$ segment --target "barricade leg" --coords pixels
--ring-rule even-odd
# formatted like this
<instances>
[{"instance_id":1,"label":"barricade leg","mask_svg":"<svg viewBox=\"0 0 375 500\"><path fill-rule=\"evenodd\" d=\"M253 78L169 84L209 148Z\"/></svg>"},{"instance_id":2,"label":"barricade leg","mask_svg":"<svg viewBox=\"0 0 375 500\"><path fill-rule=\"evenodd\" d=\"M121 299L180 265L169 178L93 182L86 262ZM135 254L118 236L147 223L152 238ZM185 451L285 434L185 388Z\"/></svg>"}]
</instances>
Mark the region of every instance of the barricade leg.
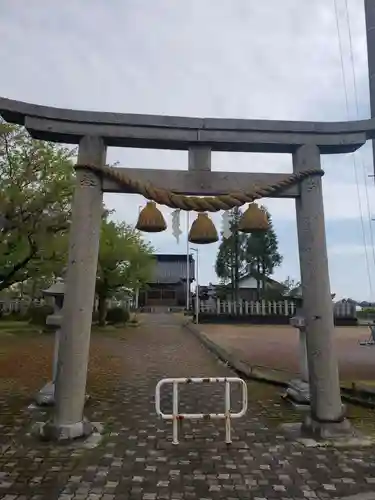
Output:
<instances>
[{"instance_id":1,"label":"barricade leg","mask_svg":"<svg viewBox=\"0 0 375 500\"><path fill-rule=\"evenodd\" d=\"M175 445L179 444L178 437L178 388L178 384L175 380L173 383L173 418L172 422L173 428L173 439L172 443Z\"/></svg>"},{"instance_id":2,"label":"barricade leg","mask_svg":"<svg viewBox=\"0 0 375 500\"><path fill-rule=\"evenodd\" d=\"M230 390L230 384L227 380L225 383L225 440L226 444L230 444L232 443L231 436L231 422L230 409L231 405Z\"/></svg>"}]
</instances>

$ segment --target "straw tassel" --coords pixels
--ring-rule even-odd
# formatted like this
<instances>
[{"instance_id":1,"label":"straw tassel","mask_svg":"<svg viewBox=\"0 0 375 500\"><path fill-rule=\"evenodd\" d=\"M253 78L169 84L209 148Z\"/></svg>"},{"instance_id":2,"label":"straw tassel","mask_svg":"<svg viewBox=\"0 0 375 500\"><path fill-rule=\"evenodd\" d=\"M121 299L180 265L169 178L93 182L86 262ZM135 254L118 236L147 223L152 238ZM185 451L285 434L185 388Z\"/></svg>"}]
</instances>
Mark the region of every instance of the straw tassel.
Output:
<instances>
[{"instance_id":1,"label":"straw tassel","mask_svg":"<svg viewBox=\"0 0 375 500\"><path fill-rule=\"evenodd\" d=\"M209 217L207 213L199 213L197 217L193 223L189 232L188 240L192 243L197 244L208 244L213 243L218 241L218 234L215 226L212 221Z\"/></svg>"},{"instance_id":2,"label":"straw tassel","mask_svg":"<svg viewBox=\"0 0 375 500\"><path fill-rule=\"evenodd\" d=\"M166 230L167 226L164 218L162 213L157 207L155 201L148 201L145 207L141 211L136 225L136 229L144 232L153 233L161 232Z\"/></svg>"},{"instance_id":3,"label":"straw tassel","mask_svg":"<svg viewBox=\"0 0 375 500\"><path fill-rule=\"evenodd\" d=\"M238 230L244 233L249 233L267 231L269 228L269 224L266 212L260 208L256 203L250 203L247 209L243 214L239 223Z\"/></svg>"}]
</instances>

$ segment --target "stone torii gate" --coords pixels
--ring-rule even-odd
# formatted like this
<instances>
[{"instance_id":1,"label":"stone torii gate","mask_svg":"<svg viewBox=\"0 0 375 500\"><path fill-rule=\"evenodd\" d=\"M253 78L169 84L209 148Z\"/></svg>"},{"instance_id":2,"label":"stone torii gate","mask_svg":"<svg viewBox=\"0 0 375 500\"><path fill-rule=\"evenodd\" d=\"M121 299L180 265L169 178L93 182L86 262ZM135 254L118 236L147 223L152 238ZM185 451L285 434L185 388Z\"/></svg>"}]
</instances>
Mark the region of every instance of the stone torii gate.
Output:
<instances>
[{"instance_id":1,"label":"stone torii gate","mask_svg":"<svg viewBox=\"0 0 375 500\"><path fill-rule=\"evenodd\" d=\"M290 174L211 172L211 151L228 151L278 153L292 154L294 173L302 176L300 182L272 192L267 196L295 198L304 311L306 329L311 405L311 413L301 428L320 436L333 436L350 432L349 425L344 416L340 393L338 367L333 344L334 325L328 268L321 175L303 177L302 173L309 169L322 174L320 159L321 154L334 154L354 152L368 140L375 138L375 120L342 123L298 122L230 119L192 118L79 111L41 106L0 98L0 114L6 121L24 125L33 138L56 142L79 144L75 191L72 208L72 221L63 318L55 394L56 405L53 420L44 425L41 432L44 437L57 440L75 438L89 434L94 427L83 416L93 306L102 209L103 192L135 193L135 189L115 180L124 173L135 182L147 182L158 187L161 181L165 189L180 193L211 196L231 192L243 191L243 186L286 184ZM188 171L122 169L118 168L109 169L115 174L110 177L105 171L106 146L182 150L189 150Z\"/></svg>"}]
</instances>

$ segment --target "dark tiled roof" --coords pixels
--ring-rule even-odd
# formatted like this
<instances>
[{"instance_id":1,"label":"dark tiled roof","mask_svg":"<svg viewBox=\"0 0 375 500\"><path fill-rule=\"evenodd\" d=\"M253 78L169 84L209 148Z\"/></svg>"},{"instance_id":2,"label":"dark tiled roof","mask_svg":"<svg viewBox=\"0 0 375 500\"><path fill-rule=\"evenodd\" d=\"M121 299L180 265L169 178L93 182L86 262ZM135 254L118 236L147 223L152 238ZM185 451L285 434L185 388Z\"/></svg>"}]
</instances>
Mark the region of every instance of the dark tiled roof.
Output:
<instances>
[{"instance_id":1,"label":"dark tiled roof","mask_svg":"<svg viewBox=\"0 0 375 500\"><path fill-rule=\"evenodd\" d=\"M155 254L154 256L157 261L160 262L186 262L187 258L187 254ZM189 258L190 262L194 262L193 256L190 253Z\"/></svg>"}]
</instances>

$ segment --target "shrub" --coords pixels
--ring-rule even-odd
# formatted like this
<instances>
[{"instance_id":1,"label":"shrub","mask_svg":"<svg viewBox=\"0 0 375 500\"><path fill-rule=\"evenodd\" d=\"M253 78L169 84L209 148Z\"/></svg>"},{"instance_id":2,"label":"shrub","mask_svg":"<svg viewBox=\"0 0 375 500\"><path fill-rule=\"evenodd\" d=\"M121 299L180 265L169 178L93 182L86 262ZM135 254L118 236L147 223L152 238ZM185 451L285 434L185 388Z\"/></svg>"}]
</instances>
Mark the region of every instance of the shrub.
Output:
<instances>
[{"instance_id":1,"label":"shrub","mask_svg":"<svg viewBox=\"0 0 375 500\"><path fill-rule=\"evenodd\" d=\"M111 324L126 323L129 319L129 315L130 317L129 311L120 307L113 307L108 310L107 314L106 321Z\"/></svg>"},{"instance_id":2,"label":"shrub","mask_svg":"<svg viewBox=\"0 0 375 500\"><path fill-rule=\"evenodd\" d=\"M54 308L50 305L45 305L39 306L31 305L28 310L27 316L31 324L37 325L40 326L46 326L46 317L54 313Z\"/></svg>"},{"instance_id":3,"label":"shrub","mask_svg":"<svg viewBox=\"0 0 375 500\"><path fill-rule=\"evenodd\" d=\"M13 311L9 313L0 312L0 320L9 321L24 321L28 319L27 314L27 312L15 311Z\"/></svg>"},{"instance_id":4,"label":"shrub","mask_svg":"<svg viewBox=\"0 0 375 500\"><path fill-rule=\"evenodd\" d=\"M369 308L363 308L361 312L368 314L375 314L375 308L371 307L367 307Z\"/></svg>"},{"instance_id":5,"label":"shrub","mask_svg":"<svg viewBox=\"0 0 375 500\"><path fill-rule=\"evenodd\" d=\"M99 318L99 314L98 311L93 311L92 316L92 321L93 323L97 323Z\"/></svg>"}]
</instances>

